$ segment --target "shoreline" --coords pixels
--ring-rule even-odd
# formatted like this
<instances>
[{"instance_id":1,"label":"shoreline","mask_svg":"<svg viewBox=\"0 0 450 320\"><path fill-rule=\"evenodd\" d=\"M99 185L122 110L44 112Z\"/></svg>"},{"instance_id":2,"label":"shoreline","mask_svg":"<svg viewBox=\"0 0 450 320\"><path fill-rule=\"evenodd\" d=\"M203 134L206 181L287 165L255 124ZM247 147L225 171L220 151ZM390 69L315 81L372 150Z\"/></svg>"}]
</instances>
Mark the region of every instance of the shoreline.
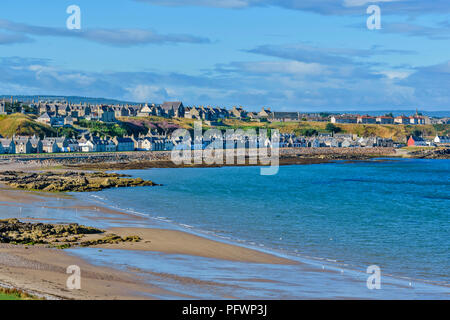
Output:
<instances>
[{"instance_id":1,"label":"shoreline","mask_svg":"<svg viewBox=\"0 0 450 320\"><path fill-rule=\"evenodd\" d=\"M98 153L85 155L65 154L42 154L24 155L4 156L1 158L9 162L0 164L0 170L13 170L17 167L26 170L60 169L65 170L79 170L83 171L90 170L117 170L136 169L163 168L200 167L251 166L268 165L263 163L257 162L254 164L249 162L249 150L245 149L245 162L239 165L236 160L231 164L226 163L209 165L204 163L200 164L186 164L176 165L171 160L171 152L163 151L142 151L114 153ZM373 158L395 156L396 152L394 148L390 148L374 147L375 148L285 148L279 150L279 165L291 165L296 164L301 165L327 163L338 160L368 160ZM10 168L5 169L1 167Z\"/></svg>"}]
</instances>

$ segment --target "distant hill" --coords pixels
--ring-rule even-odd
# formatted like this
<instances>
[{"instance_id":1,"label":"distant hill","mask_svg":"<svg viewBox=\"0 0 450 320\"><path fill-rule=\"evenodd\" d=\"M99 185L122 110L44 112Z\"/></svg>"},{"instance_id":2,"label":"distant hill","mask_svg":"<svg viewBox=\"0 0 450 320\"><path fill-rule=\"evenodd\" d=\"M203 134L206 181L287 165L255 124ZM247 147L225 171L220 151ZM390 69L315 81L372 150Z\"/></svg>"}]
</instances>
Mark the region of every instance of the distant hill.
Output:
<instances>
[{"instance_id":1,"label":"distant hill","mask_svg":"<svg viewBox=\"0 0 450 320\"><path fill-rule=\"evenodd\" d=\"M0 134L4 137L11 137L14 135L32 136L34 135L42 137L45 136L56 136L56 130L46 125L36 122L29 116L18 113L14 114L8 115L0 115Z\"/></svg>"}]
</instances>

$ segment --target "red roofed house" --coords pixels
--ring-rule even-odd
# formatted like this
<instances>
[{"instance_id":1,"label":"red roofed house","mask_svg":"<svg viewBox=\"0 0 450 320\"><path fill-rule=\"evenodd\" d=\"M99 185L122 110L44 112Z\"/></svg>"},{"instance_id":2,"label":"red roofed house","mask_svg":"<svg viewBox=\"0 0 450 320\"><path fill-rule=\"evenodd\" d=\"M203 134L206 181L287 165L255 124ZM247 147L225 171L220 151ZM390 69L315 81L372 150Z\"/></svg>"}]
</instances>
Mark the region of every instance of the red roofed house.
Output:
<instances>
[{"instance_id":1,"label":"red roofed house","mask_svg":"<svg viewBox=\"0 0 450 320\"><path fill-rule=\"evenodd\" d=\"M415 146L428 146L426 142L423 138L419 137L410 136L407 143L408 147Z\"/></svg>"}]
</instances>

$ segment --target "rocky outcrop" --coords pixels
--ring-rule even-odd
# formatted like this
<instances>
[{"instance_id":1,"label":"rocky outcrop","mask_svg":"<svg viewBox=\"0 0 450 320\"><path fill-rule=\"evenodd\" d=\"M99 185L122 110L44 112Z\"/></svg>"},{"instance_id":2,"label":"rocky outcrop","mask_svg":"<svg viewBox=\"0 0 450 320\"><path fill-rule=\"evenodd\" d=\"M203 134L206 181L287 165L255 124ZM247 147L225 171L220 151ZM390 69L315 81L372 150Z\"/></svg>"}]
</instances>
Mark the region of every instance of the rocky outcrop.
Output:
<instances>
[{"instance_id":1,"label":"rocky outcrop","mask_svg":"<svg viewBox=\"0 0 450 320\"><path fill-rule=\"evenodd\" d=\"M102 238L86 241L81 242L80 245L84 247L88 246L92 246L106 244L117 244L123 242L137 242L141 241L141 238L137 236L131 236L121 237L115 234L110 234Z\"/></svg>"},{"instance_id":2,"label":"rocky outcrop","mask_svg":"<svg viewBox=\"0 0 450 320\"><path fill-rule=\"evenodd\" d=\"M450 159L450 148L444 148L442 149L426 149L415 151L409 153L408 156L415 158L428 159Z\"/></svg>"},{"instance_id":3,"label":"rocky outcrop","mask_svg":"<svg viewBox=\"0 0 450 320\"><path fill-rule=\"evenodd\" d=\"M0 220L0 243L5 243L19 245L45 245L52 247L63 249L78 246L85 247L106 244L116 244L124 242L140 242L141 238L133 235L129 236L121 237L115 234L105 234L104 230L94 228L75 224L70 224L64 225L58 224L28 223L21 222L16 219L8 219L6 220ZM88 240L83 239L87 236L92 236Z\"/></svg>"},{"instance_id":4,"label":"rocky outcrop","mask_svg":"<svg viewBox=\"0 0 450 320\"><path fill-rule=\"evenodd\" d=\"M129 178L129 176L120 174L99 172L90 173L80 172L64 172L60 173L52 172L37 172L6 171L0 173L0 181L13 188L27 190L33 190L51 192L84 192L99 191L104 189L122 187L155 186L154 182L141 179L142 178Z\"/></svg>"},{"instance_id":5,"label":"rocky outcrop","mask_svg":"<svg viewBox=\"0 0 450 320\"><path fill-rule=\"evenodd\" d=\"M30 223L25 223L21 222L17 219L10 219L6 220L0 220L0 243L25 244L31 245L34 244L47 244L62 241L59 239L65 239L69 237L79 239L83 236L89 234L101 234L105 231L98 229L84 226L76 224L60 225L37 223L36 224Z\"/></svg>"}]
</instances>

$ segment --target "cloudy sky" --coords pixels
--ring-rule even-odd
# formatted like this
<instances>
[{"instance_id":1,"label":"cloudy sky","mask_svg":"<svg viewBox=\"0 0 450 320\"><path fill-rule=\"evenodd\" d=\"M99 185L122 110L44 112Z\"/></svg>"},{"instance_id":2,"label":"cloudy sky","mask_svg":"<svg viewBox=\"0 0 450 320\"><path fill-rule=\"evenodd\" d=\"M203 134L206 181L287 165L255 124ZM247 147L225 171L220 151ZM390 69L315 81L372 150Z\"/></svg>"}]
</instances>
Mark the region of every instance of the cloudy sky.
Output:
<instances>
[{"instance_id":1,"label":"cloudy sky","mask_svg":"<svg viewBox=\"0 0 450 320\"><path fill-rule=\"evenodd\" d=\"M0 94L74 95L159 103L165 100L181 100L187 105L218 105L228 107L239 105L256 110L264 106L281 111L421 109L426 110L450 110L450 0L440 0L207 0L0 0ZM373 3L381 7L381 30L367 29L367 7ZM67 30L68 5L78 5L81 9L81 30Z\"/></svg>"}]
</instances>

